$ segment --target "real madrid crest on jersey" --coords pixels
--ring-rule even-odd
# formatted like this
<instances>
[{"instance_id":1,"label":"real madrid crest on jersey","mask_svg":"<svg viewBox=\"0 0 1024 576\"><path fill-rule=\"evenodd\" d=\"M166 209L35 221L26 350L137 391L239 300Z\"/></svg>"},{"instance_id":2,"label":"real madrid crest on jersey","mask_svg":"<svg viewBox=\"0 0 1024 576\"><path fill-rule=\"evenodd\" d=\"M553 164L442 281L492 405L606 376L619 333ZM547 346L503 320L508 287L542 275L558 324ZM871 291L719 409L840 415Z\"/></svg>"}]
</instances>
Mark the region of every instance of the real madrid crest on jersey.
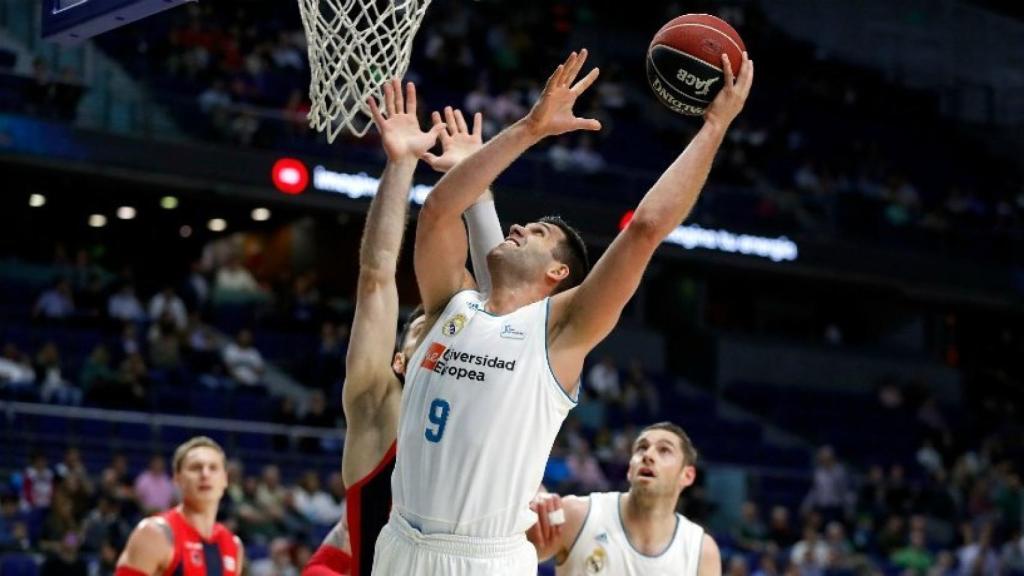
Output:
<instances>
[{"instance_id":1,"label":"real madrid crest on jersey","mask_svg":"<svg viewBox=\"0 0 1024 576\"><path fill-rule=\"evenodd\" d=\"M587 574L601 574L604 570L607 564L607 553L603 547L597 546L586 559L585 564L585 569Z\"/></svg>"},{"instance_id":2,"label":"real madrid crest on jersey","mask_svg":"<svg viewBox=\"0 0 1024 576\"><path fill-rule=\"evenodd\" d=\"M442 328L443 335L450 337L458 334L463 328L467 320L463 314L459 313L454 315L447 320Z\"/></svg>"}]
</instances>

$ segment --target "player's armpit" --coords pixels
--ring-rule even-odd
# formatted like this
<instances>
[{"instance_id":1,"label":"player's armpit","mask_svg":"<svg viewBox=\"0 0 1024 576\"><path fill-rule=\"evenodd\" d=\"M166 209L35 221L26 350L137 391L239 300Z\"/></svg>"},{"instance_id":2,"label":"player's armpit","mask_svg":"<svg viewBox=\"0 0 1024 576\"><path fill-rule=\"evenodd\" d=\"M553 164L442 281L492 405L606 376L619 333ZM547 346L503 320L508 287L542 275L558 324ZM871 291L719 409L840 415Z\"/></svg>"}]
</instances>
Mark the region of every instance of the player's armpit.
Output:
<instances>
[{"instance_id":1,"label":"player's armpit","mask_svg":"<svg viewBox=\"0 0 1024 576\"><path fill-rule=\"evenodd\" d=\"M625 306L636 292L648 264L661 239L642 224L633 223L620 233L601 257L581 285L552 297L548 322L549 346L552 368L563 387L573 386L578 382L584 357L614 329Z\"/></svg>"}]
</instances>

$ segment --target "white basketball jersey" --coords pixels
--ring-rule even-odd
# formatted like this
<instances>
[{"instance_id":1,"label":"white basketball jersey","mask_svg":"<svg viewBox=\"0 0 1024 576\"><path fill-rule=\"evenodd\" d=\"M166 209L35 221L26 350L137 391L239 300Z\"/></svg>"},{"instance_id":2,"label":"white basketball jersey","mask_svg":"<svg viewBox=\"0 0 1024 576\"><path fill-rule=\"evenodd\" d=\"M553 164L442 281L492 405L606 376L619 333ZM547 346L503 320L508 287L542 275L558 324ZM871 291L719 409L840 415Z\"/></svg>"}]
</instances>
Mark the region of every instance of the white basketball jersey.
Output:
<instances>
[{"instance_id":1,"label":"white basketball jersey","mask_svg":"<svg viewBox=\"0 0 1024 576\"><path fill-rule=\"evenodd\" d=\"M553 375L547 359L547 298L500 317L485 312L481 295L475 291L461 291L452 298L407 365L397 443L397 458L392 480L393 507L413 526L425 534L439 533L483 537L505 537L525 532L537 519L527 506L538 490L556 434L575 401L564 392Z\"/></svg>"},{"instance_id":2,"label":"white basketball jersey","mask_svg":"<svg viewBox=\"0 0 1024 576\"><path fill-rule=\"evenodd\" d=\"M556 567L556 576L584 576L599 575L632 576L696 576L698 569L704 530L680 514L676 514L677 521L675 533L666 549L656 556L647 556L637 551L628 539L621 516L620 502L621 492L591 493L588 514L565 562Z\"/></svg>"}]
</instances>

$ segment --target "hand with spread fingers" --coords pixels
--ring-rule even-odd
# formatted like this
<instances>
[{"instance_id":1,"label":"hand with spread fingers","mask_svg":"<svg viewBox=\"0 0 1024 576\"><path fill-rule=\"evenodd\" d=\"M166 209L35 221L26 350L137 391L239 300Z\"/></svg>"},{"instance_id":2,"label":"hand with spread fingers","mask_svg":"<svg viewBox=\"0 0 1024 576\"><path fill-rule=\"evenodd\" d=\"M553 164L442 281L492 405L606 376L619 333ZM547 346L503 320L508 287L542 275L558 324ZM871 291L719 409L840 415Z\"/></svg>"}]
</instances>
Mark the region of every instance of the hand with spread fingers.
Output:
<instances>
[{"instance_id":1,"label":"hand with spread fingers","mask_svg":"<svg viewBox=\"0 0 1024 576\"><path fill-rule=\"evenodd\" d=\"M411 82L407 83L404 97L400 80L394 79L383 85L385 109L382 113L375 99L371 97L367 101L373 118L381 134L382 144L390 161L417 159L423 156L434 146L439 135L444 129L444 124L434 125L427 133L421 130L416 114L417 110L416 86Z\"/></svg>"},{"instance_id":2,"label":"hand with spread fingers","mask_svg":"<svg viewBox=\"0 0 1024 576\"><path fill-rule=\"evenodd\" d=\"M439 112L435 112L431 115L435 129L439 124L447 129L440 130L440 139L443 153L439 156L427 152L422 158L436 171L445 173L457 164L478 150L483 146L482 133L482 114L478 112L474 115L472 132L468 127L462 112L449 106L444 109L444 120Z\"/></svg>"},{"instance_id":3,"label":"hand with spread fingers","mask_svg":"<svg viewBox=\"0 0 1024 576\"><path fill-rule=\"evenodd\" d=\"M745 51L742 57L743 59L738 76L734 77L732 71L731 62L726 54L722 54L722 60L724 76L724 85L714 100L708 107L705 114L705 122L715 124L723 128L727 128L743 108L751 89L754 73L753 61L749 59L748 55Z\"/></svg>"},{"instance_id":4,"label":"hand with spread fingers","mask_svg":"<svg viewBox=\"0 0 1024 576\"><path fill-rule=\"evenodd\" d=\"M602 129L599 120L575 117L573 107L578 98L595 82L599 74L599 68L594 68L582 79L574 84L588 56L588 51L584 48L580 53L573 52L563 64L559 65L548 81L539 99L525 119L526 123L534 134L540 137L551 136L578 130L596 131Z\"/></svg>"}]
</instances>

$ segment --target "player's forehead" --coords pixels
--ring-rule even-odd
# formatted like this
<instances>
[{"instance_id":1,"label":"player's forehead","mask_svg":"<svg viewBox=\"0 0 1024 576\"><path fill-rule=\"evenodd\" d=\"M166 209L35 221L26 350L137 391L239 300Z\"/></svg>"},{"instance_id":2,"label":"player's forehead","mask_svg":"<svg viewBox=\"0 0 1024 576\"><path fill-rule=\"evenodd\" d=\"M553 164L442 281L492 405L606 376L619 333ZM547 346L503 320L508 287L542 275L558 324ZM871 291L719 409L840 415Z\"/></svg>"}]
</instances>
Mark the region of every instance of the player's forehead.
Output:
<instances>
[{"instance_id":1,"label":"player's forehead","mask_svg":"<svg viewBox=\"0 0 1024 576\"><path fill-rule=\"evenodd\" d=\"M645 445L652 445L667 444L677 449L681 449L681 443L679 437L675 434L667 430L659 429L647 430L641 433L634 442L634 446Z\"/></svg>"},{"instance_id":2,"label":"player's forehead","mask_svg":"<svg viewBox=\"0 0 1024 576\"><path fill-rule=\"evenodd\" d=\"M204 464L211 464L209 463L224 465L224 456L221 452L210 446L198 446L189 450L182 459L182 469L191 465Z\"/></svg>"},{"instance_id":3,"label":"player's forehead","mask_svg":"<svg viewBox=\"0 0 1024 576\"><path fill-rule=\"evenodd\" d=\"M528 229L540 228L544 231L548 237L556 241L559 241L565 237L563 230L558 226L548 222L538 221L528 223L525 227Z\"/></svg>"}]
</instances>

